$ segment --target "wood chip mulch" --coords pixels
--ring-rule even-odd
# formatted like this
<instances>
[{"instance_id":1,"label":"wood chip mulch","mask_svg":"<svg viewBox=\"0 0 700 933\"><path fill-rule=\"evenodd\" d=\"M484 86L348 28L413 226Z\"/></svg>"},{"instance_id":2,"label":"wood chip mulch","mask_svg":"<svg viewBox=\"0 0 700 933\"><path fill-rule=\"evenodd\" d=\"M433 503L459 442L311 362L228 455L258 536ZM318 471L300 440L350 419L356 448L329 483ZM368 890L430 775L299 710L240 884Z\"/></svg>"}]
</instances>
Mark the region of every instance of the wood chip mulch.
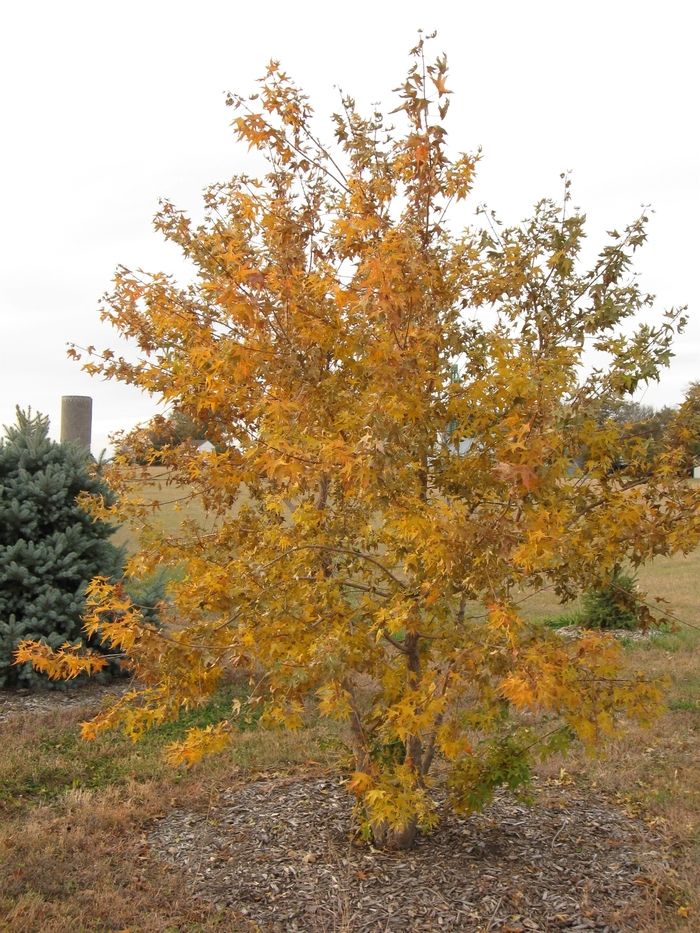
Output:
<instances>
[{"instance_id":1,"label":"wood chip mulch","mask_svg":"<svg viewBox=\"0 0 700 933\"><path fill-rule=\"evenodd\" d=\"M338 780L316 777L262 779L225 790L206 814L174 810L157 823L147 838L151 852L187 872L193 894L219 906L233 908L254 929L269 933L421 933L444 931L520 933L527 931L640 931L637 909L644 903L645 871L662 860L660 840L643 824L628 817L590 789L555 780L535 788L536 805L528 807L501 793L483 813L463 819L446 812L436 833L419 837L413 850L400 854L381 853L355 837L351 798Z\"/></svg>"},{"instance_id":2,"label":"wood chip mulch","mask_svg":"<svg viewBox=\"0 0 700 933\"><path fill-rule=\"evenodd\" d=\"M93 715L100 703L107 698L115 699L123 695L132 684L124 679L116 681L112 681L105 685L101 684L74 687L38 690L24 689L0 689L0 723L8 721L11 716L21 712L48 713L76 707L85 707L88 711L85 715Z\"/></svg>"}]
</instances>

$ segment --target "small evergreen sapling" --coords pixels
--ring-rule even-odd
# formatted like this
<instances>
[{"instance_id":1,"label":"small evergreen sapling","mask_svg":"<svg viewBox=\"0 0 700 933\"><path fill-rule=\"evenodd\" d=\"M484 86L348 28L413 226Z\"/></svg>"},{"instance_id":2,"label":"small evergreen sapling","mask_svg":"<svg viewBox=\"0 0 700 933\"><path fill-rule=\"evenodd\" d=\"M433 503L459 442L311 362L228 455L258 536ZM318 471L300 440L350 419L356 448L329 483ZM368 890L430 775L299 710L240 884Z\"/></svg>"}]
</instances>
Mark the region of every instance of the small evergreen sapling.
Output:
<instances>
[{"instance_id":1,"label":"small evergreen sapling","mask_svg":"<svg viewBox=\"0 0 700 933\"><path fill-rule=\"evenodd\" d=\"M617 570L607 585L586 591L582 598L582 611L584 618L584 626L591 629L630 630L637 628L642 624L643 612L636 596L638 590L636 577Z\"/></svg>"},{"instance_id":2,"label":"small evergreen sapling","mask_svg":"<svg viewBox=\"0 0 700 933\"><path fill-rule=\"evenodd\" d=\"M82 492L103 497L106 504L114 501L114 495L100 476L100 470L87 450L73 444L60 444L48 439L49 419L39 413L25 412L17 408L17 425L5 427L5 438L0 440L0 686L35 686L46 683L45 675L37 674L29 663L13 667L14 651L23 639L39 639L55 649L66 642L80 644L86 585L96 575L122 575L123 553L108 540L117 527L89 515L76 502Z\"/></svg>"}]
</instances>

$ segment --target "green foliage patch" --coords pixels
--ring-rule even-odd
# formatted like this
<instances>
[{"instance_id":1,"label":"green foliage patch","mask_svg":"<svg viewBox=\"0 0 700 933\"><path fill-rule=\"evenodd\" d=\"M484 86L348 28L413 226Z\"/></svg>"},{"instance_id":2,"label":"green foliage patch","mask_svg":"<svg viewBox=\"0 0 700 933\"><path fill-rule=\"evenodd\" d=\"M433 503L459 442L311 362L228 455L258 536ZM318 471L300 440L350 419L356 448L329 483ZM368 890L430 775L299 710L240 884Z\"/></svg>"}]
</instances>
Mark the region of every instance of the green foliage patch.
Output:
<instances>
[{"instance_id":1,"label":"green foliage patch","mask_svg":"<svg viewBox=\"0 0 700 933\"><path fill-rule=\"evenodd\" d=\"M598 589L592 589L585 592L582 598L582 614L585 627L593 629L632 630L640 625L640 609L636 598L637 590L637 582L636 577L618 570L607 585Z\"/></svg>"},{"instance_id":2,"label":"green foliage patch","mask_svg":"<svg viewBox=\"0 0 700 933\"><path fill-rule=\"evenodd\" d=\"M546 626L555 629L573 626L589 629L606 630L633 630L641 626L643 612L642 605L638 600L638 592L637 577L618 570L612 576L607 585L585 591L581 597L580 606L566 613L556 615L546 620Z\"/></svg>"}]
</instances>

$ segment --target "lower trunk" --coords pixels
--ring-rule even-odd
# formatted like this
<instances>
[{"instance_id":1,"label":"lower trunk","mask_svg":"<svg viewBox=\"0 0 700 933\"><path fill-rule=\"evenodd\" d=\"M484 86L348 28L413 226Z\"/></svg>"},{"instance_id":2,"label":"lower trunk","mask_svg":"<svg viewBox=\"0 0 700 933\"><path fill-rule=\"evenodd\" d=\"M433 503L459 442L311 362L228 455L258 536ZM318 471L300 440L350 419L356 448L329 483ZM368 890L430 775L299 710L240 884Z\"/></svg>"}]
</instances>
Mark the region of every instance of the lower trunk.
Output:
<instances>
[{"instance_id":1,"label":"lower trunk","mask_svg":"<svg viewBox=\"0 0 700 933\"><path fill-rule=\"evenodd\" d=\"M412 846L417 834L417 818L414 817L405 827L392 827L385 821L372 824L372 831L374 843L377 848L385 850L403 850L408 849Z\"/></svg>"},{"instance_id":2,"label":"lower trunk","mask_svg":"<svg viewBox=\"0 0 700 933\"><path fill-rule=\"evenodd\" d=\"M405 825L392 826L385 820L370 822L376 848L388 850L406 850L412 846L416 838L418 827L418 817L414 814ZM419 735L408 735L405 740L405 765L415 778L415 789L422 788L425 771L423 758L424 752L422 740ZM418 632L408 631L405 636L403 648L407 667L407 685L410 690L415 690L420 680L420 656L418 648Z\"/></svg>"}]
</instances>

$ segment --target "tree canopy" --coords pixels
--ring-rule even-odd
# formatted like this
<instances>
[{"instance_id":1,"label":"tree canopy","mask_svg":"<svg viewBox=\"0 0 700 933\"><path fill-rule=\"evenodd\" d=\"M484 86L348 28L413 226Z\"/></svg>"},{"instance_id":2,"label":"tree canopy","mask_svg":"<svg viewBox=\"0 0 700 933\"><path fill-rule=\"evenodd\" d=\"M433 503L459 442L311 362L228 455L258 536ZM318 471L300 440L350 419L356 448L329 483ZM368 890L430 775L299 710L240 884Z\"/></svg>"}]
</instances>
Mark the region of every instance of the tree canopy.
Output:
<instances>
[{"instance_id":1,"label":"tree canopy","mask_svg":"<svg viewBox=\"0 0 700 933\"><path fill-rule=\"evenodd\" d=\"M128 565L131 575L176 566L167 618L157 631L109 580L94 580L87 625L130 656L139 687L86 727L86 735L121 723L132 736L206 698L232 667L251 673L251 701L263 704L262 725L300 729L309 705L342 722L356 761L351 786L360 801L362 818L379 845L404 846L436 818L429 791L434 780L446 784L453 807L466 813L485 805L498 785L526 785L532 760L579 739L591 744L614 732L620 714L645 720L659 704L659 683L620 676L621 650L602 633L570 641L523 619L519 607L528 594L550 587L564 601L612 579L621 566L693 548L699 538L698 494L684 481L697 414L683 406L660 435L626 432L602 407L628 397L669 364L673 336L684 324L683 310L669 310L654 324L633 322L653 305L632 273L632 256L645 243L645 216L613 232L588 269L581 263L585 216L572 205L568 179L561 202L541 200L530 219L510 228L482 209L472 227L455 232L449 210L470 195L479 155L450 154L445 126L450 96L445 58L429 59L419 42L390 124L379 111L363 116L351 97L343 95L332 146L316 137L309 100L274 61L251 98L229 97L236 138L267 162L263 177L237 176L205 192L205 220L198 226L168 201L162 204L154 225L187 259L195 273L190 284L120 268L102 316L140 350L135 362L109 351L93 353L85 365L91 373L140 386L204 427L216 450L203 456L192 446L159 451L171 482L192 489L211 517L206 525L188 520L176 534L160 531L132 490L140 468L123 462L110 471L121 504L93 503L99 516L141 517L144 549ZM192 761L229 741L228 723L192 733L172 750L173 761ZM34 650L34 661L59 674L69 658Z\"/></svg>"}]
</instances>

